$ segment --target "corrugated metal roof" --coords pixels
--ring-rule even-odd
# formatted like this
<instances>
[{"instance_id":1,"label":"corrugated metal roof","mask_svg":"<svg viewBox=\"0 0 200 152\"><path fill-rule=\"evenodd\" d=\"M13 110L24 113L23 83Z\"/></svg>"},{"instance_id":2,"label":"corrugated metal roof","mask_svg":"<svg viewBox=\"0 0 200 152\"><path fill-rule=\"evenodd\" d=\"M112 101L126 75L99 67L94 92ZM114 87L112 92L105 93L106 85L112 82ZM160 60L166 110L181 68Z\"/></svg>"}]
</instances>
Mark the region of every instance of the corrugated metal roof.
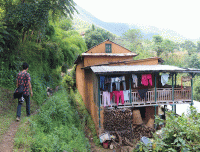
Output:
<instances>
[{"instance_id":1,"label":"corrugated metal roof","mask_svg":"<svg viewBox=\"0 0 200 152\"><path fill-rule=\"evenodd\" d=\"M115 73L118 74L126 73L143 72L174 72L176 73L181 72L185 72L200 73L200 69L190 70L190 69L175 67L177 66L163 65L130 65L124 66L124 65L122 66L92 66L91 68L94 73L99 74L105 74L109 73L111 74Z\"/></svg>"},{"instance_id":2,"label":"corrugated metal roof","mask_svg":"<svg viewBox=\"0 0 200 152\"><path fill-rule=\"evenodd\" d=\"M137 54L133 53L82 53L82 56L137 56Z\"/></svg>"}]
</instances>

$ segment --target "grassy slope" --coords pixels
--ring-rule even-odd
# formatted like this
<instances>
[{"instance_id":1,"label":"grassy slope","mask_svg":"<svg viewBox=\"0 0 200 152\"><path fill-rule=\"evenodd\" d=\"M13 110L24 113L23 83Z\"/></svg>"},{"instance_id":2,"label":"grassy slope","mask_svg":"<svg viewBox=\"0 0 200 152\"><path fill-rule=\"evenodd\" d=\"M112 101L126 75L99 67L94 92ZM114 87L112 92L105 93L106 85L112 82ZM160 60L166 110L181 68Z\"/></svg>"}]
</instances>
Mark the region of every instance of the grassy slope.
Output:
<instances>
[{"instance_id":1,"label":"grassy slope","mask_svg":"<svg viewBox=\"0 0 200 152\"><path fill-rule=\"evenodd\" d=\"M85 136L88 138L92 137L96 145L98 145L99 141L96 134L94 124L82 101L80 94L76 90L75 92L71 91L67 98L66 97L66 93L60 92L57 93L48 99L46 103L41 106L38 113L33 116L29 118L26 117L22 119L14 140L15 140L15 144L14 151L25 151L38 150L46 146L46 150L50 150L51 145L54 145L51 150L61 142L65 143L63 146L67 145L67 147L72 147L68 150L71 151L71 148L76 149L78 143L81 147L81 144L84 152L86 147L90 149L89 147L88 139L85 138ZM56 123L52 123L50 127L53 128L49 133L44 133L41 128L40 132L40 123L46 121L46 118L44 119L41 118L42 114L49 118L47 120L50 122L54 122L55 118L57 120L57 124L61 125L56 125ZM60 123L64 121L60 116L64 114L68 115L69 121L66 125L67 128ZM73 122L70 118L76 116L71 113L76 113L76 110L78 113L77 121ZM55 108L54 112L47 110L51 108ZM41 145L36 141L41 141L41 139L43 144L41 148ZM76 132L73 131L74 126L77 126ZM64 105L68 105L63 108L60 104ZM58 146L57 148L61 149L63 148ZM60 110L56 112L56 109L60 109ZM47 125L43 124L42 126L44 127ZM59 137L61 133L63 137ZM71 108L66 108L71 105ZM76 143L77 144L73 143L75 139ZM57 104L53 106L54 102ZM52 144L48 146L48 143ZM64 130L61 128L65 128Z\"/></svg>"},{"instance_id":2,"label":"grassy slope","mask_svg":"<svg viewBox=\"0 0 200 152\"><path fill-rule=\"evenodd\" d=\"M1 87L0 88L0 122L4 122L2 123L0 123L0 139L1 141L2 136L8 129L12 121L15 121L16 117L17 105L17 99L13 99L13 93L14 91ZM39 107L36 104L36 102L32 100L30 100L31 104L31 113L32 113ZM24 103L21 110L21 119L24 119L26 115L25 104L26 103Z\"/></svg>"}]
</instances>

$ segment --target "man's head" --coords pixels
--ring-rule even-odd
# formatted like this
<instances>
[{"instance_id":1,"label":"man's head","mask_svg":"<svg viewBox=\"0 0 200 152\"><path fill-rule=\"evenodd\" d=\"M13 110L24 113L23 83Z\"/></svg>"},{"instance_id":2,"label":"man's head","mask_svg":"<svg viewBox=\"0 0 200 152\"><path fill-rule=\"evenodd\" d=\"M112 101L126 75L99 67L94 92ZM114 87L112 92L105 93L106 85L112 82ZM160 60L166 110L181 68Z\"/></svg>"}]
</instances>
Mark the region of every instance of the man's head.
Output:
<instances>
[{"instance_id":1,"label":"man's head","mask_svg":"<svg viewBox=\"0 0 200 152\"><path fill-rule=\"evenodd\" d=\"M27 70L25 69L29 68L29 66L25 61L22 66L24 71L25 70Z\"/></svg>"}]
</instances>

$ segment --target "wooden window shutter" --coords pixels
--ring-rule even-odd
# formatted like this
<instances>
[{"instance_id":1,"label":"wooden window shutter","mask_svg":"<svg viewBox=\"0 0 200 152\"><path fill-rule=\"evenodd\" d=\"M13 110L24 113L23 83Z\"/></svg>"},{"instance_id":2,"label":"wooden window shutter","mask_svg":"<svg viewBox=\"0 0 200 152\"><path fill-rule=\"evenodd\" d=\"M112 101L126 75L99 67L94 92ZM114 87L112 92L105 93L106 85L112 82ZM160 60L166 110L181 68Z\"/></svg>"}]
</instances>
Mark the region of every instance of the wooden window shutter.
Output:
<instances>
[{"instance_id":1,"label":"wooden window shutter","mask_svg":"<svg viewBox=\"0 0 200 152\"><path fill-rule=\"evenodd\" d=\"M105 44L105 52L108 53L112 53L112 51L111 44Z\"/></svg>"}]
</instances>

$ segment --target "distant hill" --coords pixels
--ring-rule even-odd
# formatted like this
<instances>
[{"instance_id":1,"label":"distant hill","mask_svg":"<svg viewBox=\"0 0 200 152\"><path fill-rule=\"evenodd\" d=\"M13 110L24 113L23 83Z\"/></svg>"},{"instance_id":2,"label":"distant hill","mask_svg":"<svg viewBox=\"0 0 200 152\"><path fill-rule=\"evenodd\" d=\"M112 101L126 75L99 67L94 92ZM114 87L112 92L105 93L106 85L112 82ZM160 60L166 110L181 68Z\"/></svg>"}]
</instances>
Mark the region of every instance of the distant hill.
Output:
<instances>
[{"instance_id":1,"label":"distant hill","mask_svg":"<svg viewBox=\"0 0 200 152\"><path fill-rule=\"evenodd\" d=\"M81 31L81 30L83 31L90 27L93 23L96 26L100 27L111 32L112 33L117 35L120 36L128 30L131 29L141 29L143 35L145 39L147 39L151 40L153 35L161 35L163 38L172 40L177 42L181 42L185 40L187 40L198 41L196 40L188 39L184 37L178 33L172 30L168 29L162 29L152 26L148 26L133 24L124 23L120 23L104 22L100 20L79 6L77 4L76 9L78 10L79 14L76 13L74 16L74 21L76 25L75 26L76 30ZM83 25L79 25L82 24L83 24L79 22L85 22L83 27ZM87 23L87 27L86 29L86 25ZM78 21L79 23L79 24L78 26Z\"/></svg>"}]
</instances>

